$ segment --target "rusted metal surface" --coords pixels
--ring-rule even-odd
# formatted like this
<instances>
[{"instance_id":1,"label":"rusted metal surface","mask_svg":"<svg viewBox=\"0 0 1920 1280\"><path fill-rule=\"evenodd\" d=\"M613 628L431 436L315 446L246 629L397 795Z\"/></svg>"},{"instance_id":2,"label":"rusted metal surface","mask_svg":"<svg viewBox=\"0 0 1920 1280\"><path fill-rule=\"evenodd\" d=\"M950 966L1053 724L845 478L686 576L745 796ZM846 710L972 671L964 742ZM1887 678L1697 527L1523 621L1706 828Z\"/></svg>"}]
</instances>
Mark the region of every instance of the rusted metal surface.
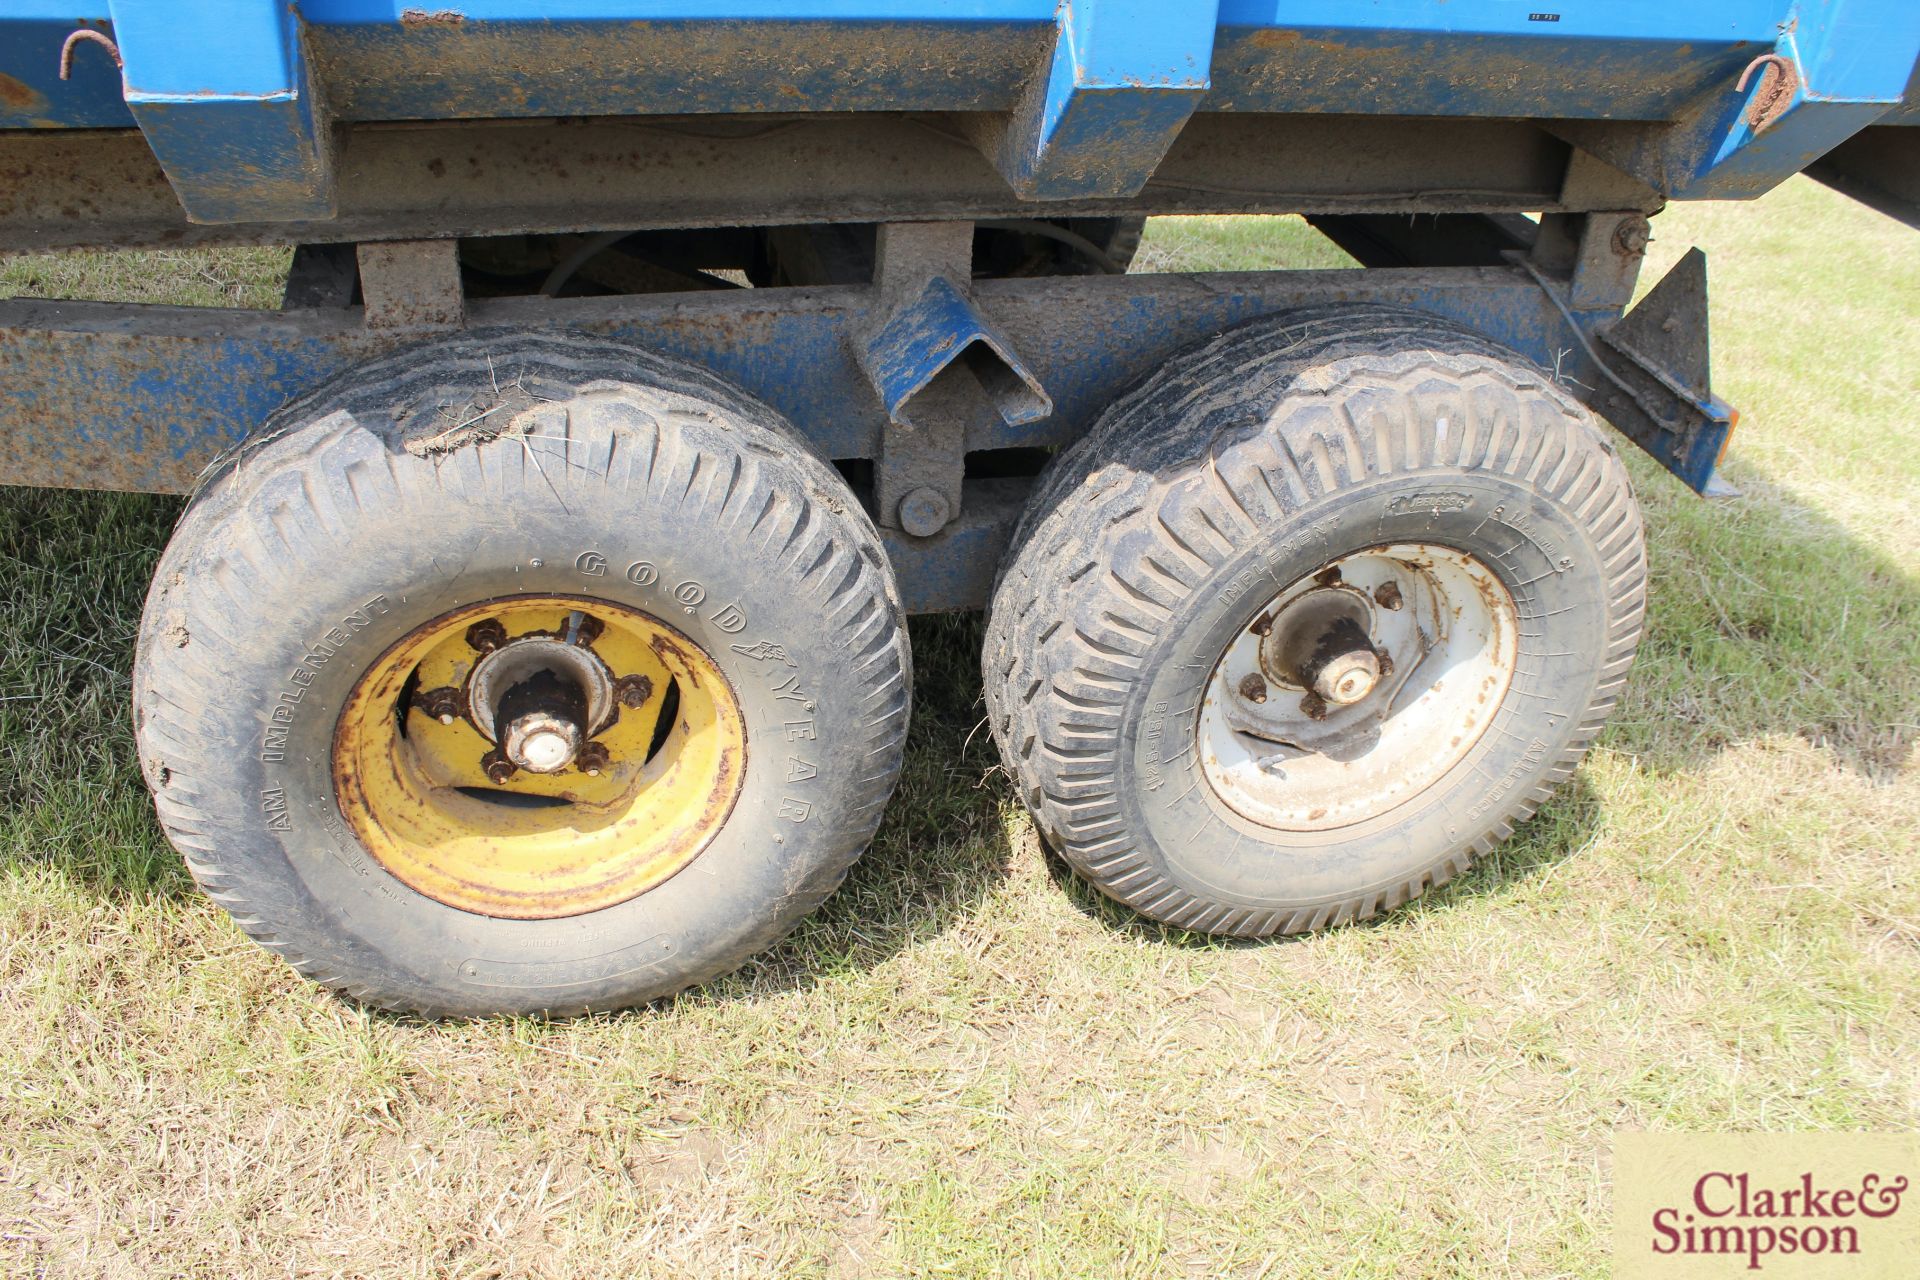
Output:
<instances>
[{"instance_id":1,"label":"rusted metal surface","mask_svg":"<svg viewBox=\"0 0 1920 1280\"><path fill-rule=\"evenodd\" d=\"M1020 219L1034 215L975 146L960 117L935 115L503 122L340 127L333 176L337 213L331 219L203 226L189 224L150 149L137 132L0 132L0 249L31 250L208 244L323 243L540 232L967 218ZM1189 122L1145 189L1130 199L1049 201L1047 216L1117 216L1128 213L1533 211L1559 208L1569 149L1537 126L1517 121L1199 115Z\"/></svg>"},{"instance_id":2,"label":"rusted metal surface","mask_svg":"<svg viewBox=\"0 0 1920 1280\"><path fill-rule=\"evenodd\" d=\"M419 240L360 244L357 251L360 283L364 302L363 319L369 329L426 332L459 328L465 319L464 300L456 240Z\"/></svg>"},{"instance_id":3,"label":"rusted metal surface","mask_svg":"<svg viewBox=\"0 0 1920 1280\"><path fill-rule=\"evenodd\" d=\"M357 308L257 312L15 300L0 303L0 482L181 492L191 488L203 466L257 427L282 403L352 364L409 339L403 332L367 329ZM1119 393L1180 347L1229 325L1286 308L1323 302L1372 301L1409 305L1455 318L1504 341L1551 369L1558 353L1578 346L1530 278L1507 268L1098 276L974 282L975 303L1023 357L1054 403L1052 416L1015 426L991 413L970 437L969 449L1048 447L1069 443ZM870 322L872 294L863 287L836 286L591 299L474 299L467 305L471 326L564 326L625 338L699 361L759 396L797 424L829 458L877 459L888 418L858 360L856 338ZM1126 318L1126 341L1114 340L1119 317ZM1570 364L1574 379L1597 381Z\"/></svg>"},{"instance_id":4,"label":"rusted metal surface","mask_svg":"<svg viewBox=\"0 0 1920 1280\"><path fill-rule=\"evenodd\" d=\"M747 762L745 722L731 687L706 652L653 616L611 601L572 596L516 596L471 604L426 621L383 653L361 676L336 724L333 747L335 793L343 816L370 853L399 878L434 898L479 914L521 919L552 919L600 909L644 891L685 868L725 824L740 793ZM649 695L623 716L615 672L646 678ZM444 716L457 701L468 714Z\"/></svg>"},{"instance_id":5,"label":"rusted metal surface","mask_svg":"<svg viewBox=\"0 0 1920 1280\"><path fill-rule=\"evenodd\" d=\"M61 47L58 73L60 81L67 81L71 78L73 58L76 46L82 43L97 44L106 50L116 68L123 67L123 61L119 48L112 39L99 31L84 27L74 31L67 36Z\"/></svg>"},{"instance_id":6,"label":"rusted metal surface","mask_svg":"<svg viewBox=\"0 0 1920 1280\"><path fill-rule=\"evenodd\" d=\"M1800 84L1798 69L1792 59L1777 53L1766 53L1757 57L1743 70L1735 87L1735 92L1746 92L1751 77L1758 71L1763 78L1760 90L1748 105L1745 116L1749 125L1756 133L1764 131L1785 112Z\"/></svg>"}]
</instances>

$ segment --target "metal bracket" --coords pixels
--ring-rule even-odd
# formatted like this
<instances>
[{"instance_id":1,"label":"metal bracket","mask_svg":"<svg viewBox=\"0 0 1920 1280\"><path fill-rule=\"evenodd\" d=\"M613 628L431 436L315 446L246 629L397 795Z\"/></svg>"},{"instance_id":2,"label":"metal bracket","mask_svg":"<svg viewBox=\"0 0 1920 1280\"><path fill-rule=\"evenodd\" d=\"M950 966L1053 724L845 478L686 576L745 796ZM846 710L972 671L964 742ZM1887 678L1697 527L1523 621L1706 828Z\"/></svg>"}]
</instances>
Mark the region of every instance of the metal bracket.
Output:
<instances>
[{"instance_id":1,"label":"metal bracket","mask_svg":"<svg viewBox=\"0 0 1920 1280\"><path fill-rule=\"evenodd\" d=\"M1631 300L1651 234L1649 219L1637 211L1627 211L1543 215L1538 235L1530 253L1532 260L1550 273L1567 276L1566 303L1577 312L1621 312Z\"/></svg>"},{"instance_id":2,"label":"metal bracket","mask_svg":"<svg viewBox=\"0 0 1920 1280\"><path fill-rule=\"evenodd\" d=\"M335 188L327 116L317 105L298 15L286 0L110 0L114 33L123 59L124 98L192 223L209 224L317 220L335 216Z\"/></svg>"},{"instance_id":3,"label":"metal bracket","mask_svg":"<svg viewBox=\"0 0 1920 1280\"><path fill-rule=\"evenodd\" d=\"M1913 0L1833 0L1820 6L1799 5L1793 22L1782 29L1774 48L1749 61L1744 70L1686 108L1671 124L1623 128L1617 121L1557 120L1544 125L1550 132L1675 199L1748 199L1757 197L1899 107L1920 50L1920 29L1907 19Z\"/></svg>"},{"instance_id":4,"label":"metal bracket","mask_svg":"<svg viewBox=\"0 0 1920 1280\"><path fill-rule=\"evenodd\" d=\"M876 468L875 499L879 522L923 538L937 533L960 514L967 440L999 424L1018 425L1044 419L1054 411L1050 397L1004 336L975 308L960 281L970 280L972 223L884 224L879 234L876 277L883 318L858 349L860 363L889 419Z\"/></svg>"},{"instance_id":5,"label":"metal bracket","mask_svg":"<svg viewBox=\"0 0 1920 1280\"><path fill-rule=\"evenodd\" d=\"M368 329L395 330L454 330L464 325L464 298L458 259L458 241L451 239L432 240L364 243L357 248L360 283L365 306L364 323Z\"/></svg>"},{"instance_id":6,"label":"metal bracket","mask_svg":"<svg viewBox=\"0 0 1920 1280\"><path fill-rule=\"evenodd\" d=\"M1068 0L1059 6L1055 39L1048 60L1030 82L1002 132L988 139L990 156L1016 193L1027 199L1125 197L1139 194L1208 90L1218 4L1195 0L1170 5L1160 0Z\"/></svg>"},{"instance_id":7,"label":"metal bracket","mask_svg":"<svg viewBox=\"0 0 1920 1280\"><path fill-rule=\"evenodd\" d=\"M1590 313L1583 323L1561 293L1561 287L1543 276L1531 262L1521 262L1554 304L1604 386L1575 385L1587 403L1697 493L1713 495L1715 471L1738 419L1738 413L1711 393L1706 256L1695 247L1623 318L1607 324ZM1599 345L1587 336L1591 327Z\"/></svg>"}]
</instances>

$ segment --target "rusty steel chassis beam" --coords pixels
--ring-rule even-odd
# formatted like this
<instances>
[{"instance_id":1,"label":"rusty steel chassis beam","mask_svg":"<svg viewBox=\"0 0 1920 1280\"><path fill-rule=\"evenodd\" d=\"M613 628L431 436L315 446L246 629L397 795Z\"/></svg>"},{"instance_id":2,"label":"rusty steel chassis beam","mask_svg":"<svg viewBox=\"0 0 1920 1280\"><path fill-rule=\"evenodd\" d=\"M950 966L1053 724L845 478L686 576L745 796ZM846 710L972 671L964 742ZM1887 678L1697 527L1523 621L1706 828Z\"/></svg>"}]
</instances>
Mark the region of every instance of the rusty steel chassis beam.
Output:
<instances>
[{"instance_id":1,"label":"rusty steel chassis beam","mask_svg":"<svg viewBox=\"0 0 1920 1280\"><path fill-rule=\"evenodd\" d=\"M871 463L874 483L863 495L883 527L911 610L929 611L982 605L1030 482L966 476L967 455L989 450L1060 447L1078 438L1109 403L1181 348L1250 318L1322 302L1402 304L1454 319L1519 350L1685 477L1720 440L1672 420L1678 380L1637 369L1604 341L1632 289L1647 225L1637 212L1548 220L1532 249L1498 249L1502 265L968 280L968 222L885 225L873 283L585 298L463 299L453 241L362 244L358 260L366 304L263 311L22 300L0 302L0 483L180 493L287 399L375 354L448 331L556 327L630 340L704 364L783 412L830 459ZM1670 322L1632 345L1673 344Z\"/></svg>"},{"instance_id":2,"label":"rusty steel chassis beam","mask_svg":"<svg viewBox=\"0 0 1920 1280\"><path fill-rule=\"evenodd\" d=\"M1541 125L1517 120L1203 113L1189 120L1143 190L1131 197L1022 201L976 144L986 113L875 113L365 124L340 124L335 131L336 216L307 222L197 224L189 221L145 138L132 130L0 131L0 251L266 243L318 243L654 228L1175 213L1655 210L1660 197L1644 184L1574 148Z\"/></svg>"}]
</instances>

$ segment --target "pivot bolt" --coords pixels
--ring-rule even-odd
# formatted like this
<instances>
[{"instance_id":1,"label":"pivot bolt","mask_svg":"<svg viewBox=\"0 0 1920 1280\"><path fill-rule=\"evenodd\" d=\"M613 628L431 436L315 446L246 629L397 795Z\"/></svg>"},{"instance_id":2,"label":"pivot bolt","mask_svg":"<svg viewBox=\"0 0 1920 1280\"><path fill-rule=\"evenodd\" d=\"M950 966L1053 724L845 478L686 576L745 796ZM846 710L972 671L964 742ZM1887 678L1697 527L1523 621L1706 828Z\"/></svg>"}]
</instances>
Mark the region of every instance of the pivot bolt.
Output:
<instances>
[{"instance_id":1,"label":"pivot bolt","mask_svg":"<svg viewBox=\"0 0 1920 1280\"><path fill-rule=\"evenodd\" d=\"M487 618L473 624L467 629L466 640L469 646L482 653L490 652L504 644L507 639L507 634L503 625L497 619Z\"/></svg>"},{"instance_id":2,"label":"pivot bolt","mask_svg":"<svg viewBox=\"0 0 1920 1280\"><path fill-rule=\"evenodd\" d=\"M1643 253L1651 239L1651 229L1649 221L1645 217L1636 215L1622 220L1615 229L1614 240L1617 252L1626 256L1635 256Z\"/></svg>"},{"instance_id":3,"label":"pivot bolt","mask_svg":"<svg viewBox=\"0 0 1920 1280\"><path fill-rule=\"evenodd\" d=\"M918 537L930 537L944 527L951 518L950 504L944 495L930 487L920 487L909 492L901 501L897 510L901 528L910 535Z\"/></svg>"}]
</instances>

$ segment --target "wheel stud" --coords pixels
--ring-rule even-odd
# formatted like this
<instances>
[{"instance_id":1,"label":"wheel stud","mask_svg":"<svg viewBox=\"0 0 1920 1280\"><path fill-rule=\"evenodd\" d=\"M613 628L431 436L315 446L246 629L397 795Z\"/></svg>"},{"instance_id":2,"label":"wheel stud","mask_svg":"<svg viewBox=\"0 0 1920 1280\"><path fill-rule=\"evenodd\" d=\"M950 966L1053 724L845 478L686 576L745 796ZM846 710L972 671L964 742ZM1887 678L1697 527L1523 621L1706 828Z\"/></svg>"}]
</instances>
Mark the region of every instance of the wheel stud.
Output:
<instances>
[{"instance_id":1,"label":"wheel stud","mask_svg":"<svg viewBox=\"0 0 1920 1280\"><path fill-rule=\"evenodd\" d=\"M1238 692L1243 699L1255 703L1264 703L1268 695L1267 683L1259 673L1251 673L1244 678L1239 686Z\"/></svg>"},{"instance_id":2,"label":"wheel stud","mask_svg":"<svg viewBox=\"0 0 1920 1280\"><path fill-rule=\"evenodd\" d=\"M497 750L487 753L482 762L486 776L497 785L504 785L517 771L516 766Z\"/></svg>"},{"instance_id":3,"label":"wheel stud","mask_svg":"<svg viewBox=\"0 0 1920 1280\"><path fill-rule=\"evenodd\" d=\"M584 773L590 776L598 776L610 765L610 754L605 745L598 742L589 742L580 748L576 760L577 767Z\"/></svg>"},{"instance_id":4,"label":"wheel stud","mask_svg":"<svg viewBox=\"0 0 1920 1280\"><path fill-rule=\"evenodd\" d=\"M467 629L466 640L469 646L482 653L490 652L506 642L507 636L504 626L496 619L488 618L474 623Z\"/></svg>"},{"instance_id":5,"label":"wheel stud","mask_svg":"<svg viewBox=\"0 0 1920 1280\"><path fill-rule=\"evenodd\" d=\"M414 699L414 707L444 725L451 725L461 713L461 691L456 687L445 686L418 693Z\"/></svg>"},{"instance_id":6,"label":"wheel stud","mask_svg":"<svg viewBox=\"0 0 1920 1280\"><path fill-rule=\"evenodd\" d=\"M1374 592L1374 599L1383 608L1390 610L1399 610L1403 604L1401 589L1397 583L1391 580L1381 584Z\"/></svg>"},{"instance_id":7,"label":"wheel stud","mask_svg":"<svg viewBox=\"0 0 1920 1280\"><path fill-rule=\"evenodd\" d=\"M642 673L619 677L614 683L615 694L621 706L631 709L642 707L651 695L653 688L652 680Z\"/></svg>"}]
</instances>

